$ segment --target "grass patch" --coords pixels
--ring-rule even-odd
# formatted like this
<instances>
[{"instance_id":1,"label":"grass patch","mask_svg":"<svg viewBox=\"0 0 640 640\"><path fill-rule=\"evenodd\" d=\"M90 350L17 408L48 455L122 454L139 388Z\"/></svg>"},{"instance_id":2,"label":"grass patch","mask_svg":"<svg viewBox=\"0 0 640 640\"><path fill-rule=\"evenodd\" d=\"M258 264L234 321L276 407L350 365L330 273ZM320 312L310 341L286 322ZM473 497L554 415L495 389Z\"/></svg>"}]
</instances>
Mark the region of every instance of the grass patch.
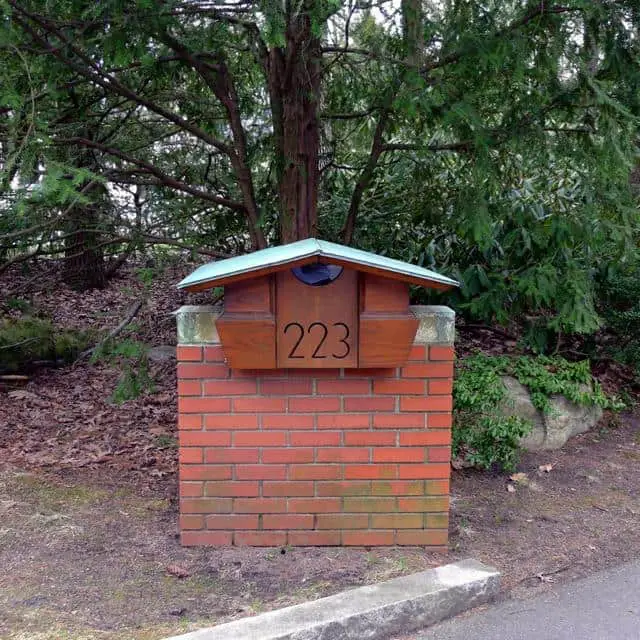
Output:
<instances>
[{"instance_id":1,"label":"grass patch","mask_svg":"<svg viewBox=\"0 0 640 640\"><path fill-rule=\"evenodd\" d=\"M13 482L18 496L35 503L40 509L57 510L62 507L90 505L101 501L108 497L108 491L85 486L72 486L56 484L31 474L20 474L13 477Z\"/></svg>"}]
</instances>

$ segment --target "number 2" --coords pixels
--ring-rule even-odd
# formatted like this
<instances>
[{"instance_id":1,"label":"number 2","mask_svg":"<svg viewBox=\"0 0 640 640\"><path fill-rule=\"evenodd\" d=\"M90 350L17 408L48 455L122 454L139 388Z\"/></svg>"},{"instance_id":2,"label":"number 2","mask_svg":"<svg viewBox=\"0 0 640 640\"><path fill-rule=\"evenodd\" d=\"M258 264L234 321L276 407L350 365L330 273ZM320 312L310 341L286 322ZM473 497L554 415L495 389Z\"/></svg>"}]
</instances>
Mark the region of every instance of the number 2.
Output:
<instances>
[{"instance_id":1,"label":"number 2","mask_svg":"<svg viewBox=\"0 0 640 640\"><path fill-rule=\"evenodd\" d=\"M321 327L324 333L321 339L313 353L311 357L315 359L322 359L327 357L324 355L317 355L328 335L328 331L327 326L320 322L315 322L310 325L308 329L308 333L311 334L311 331L314 326L318 326Z\"/></svg>"},{"instance_id":2,"label":"number 2","mask_svg":"<svg viewBox=\"0 0 640 640\"><path fill-rule=\"evenodd\" d=\"M291 322L284 327L284 334L286 335L290 327L296 327L300 330L299 336L293 347L287 357L291 359L302 359L305 357L302 355L295 355L295 353L302 340L304 336L304 328L299 323L295 322Z\"/></svg>"}]
</instances>

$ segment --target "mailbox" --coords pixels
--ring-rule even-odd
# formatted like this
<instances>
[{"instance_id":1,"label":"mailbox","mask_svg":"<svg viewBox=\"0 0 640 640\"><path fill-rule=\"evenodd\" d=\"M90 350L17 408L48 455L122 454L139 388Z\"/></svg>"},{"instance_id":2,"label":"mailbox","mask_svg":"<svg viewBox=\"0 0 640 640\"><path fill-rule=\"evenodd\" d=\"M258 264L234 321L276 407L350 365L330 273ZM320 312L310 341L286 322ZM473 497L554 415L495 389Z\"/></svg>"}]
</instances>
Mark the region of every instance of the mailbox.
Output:
<instances>
[{"instance_id":1,"label":"mailbox","mask_svg":"<svg viewBox=\"0 0 640 640\"><path fill-rule=\"evenodd\" d=\"M430 270L383 256L316 239L309 239L203 265L180 283L179 287L193 292L224 286L224 313L217 320L216 325L228 365L235 369L348 368L393 367L405 363L419 324L409 308L409 285L414 284L434 289L445 290L457 286L457 282Z\"/></svg>"}]
</instances>

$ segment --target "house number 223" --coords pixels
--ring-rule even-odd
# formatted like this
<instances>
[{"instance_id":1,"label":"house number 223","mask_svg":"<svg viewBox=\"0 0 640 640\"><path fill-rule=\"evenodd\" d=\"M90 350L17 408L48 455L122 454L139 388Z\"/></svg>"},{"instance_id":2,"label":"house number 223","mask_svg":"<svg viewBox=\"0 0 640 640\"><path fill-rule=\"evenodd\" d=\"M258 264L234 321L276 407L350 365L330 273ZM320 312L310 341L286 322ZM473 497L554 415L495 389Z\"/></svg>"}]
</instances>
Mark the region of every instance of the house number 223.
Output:
<instances>
[{"instance_id":1,"label":"house number 223","mask_svg":"<svg viewBox=\"0 0 640 640\"><path fill-rule=\"evenodd\" d=\"M291 334L295 338L295 343L287 357L291 359L305 359L304 355L298 353L300 348L306 351L305 346L310 343L310 348L315 347L311 356L314 359L321 359L331 357L338 359L346 358L352 350L348 341L350 334L349 326L342 322L335 322L329 328L324 322L313 322L306 328L298 322L291 322L284 327L284 335ZM329 355L325 353L323 347L330 333L330 343L335 341L336 350Z\"/></svg>"}]
</instances>

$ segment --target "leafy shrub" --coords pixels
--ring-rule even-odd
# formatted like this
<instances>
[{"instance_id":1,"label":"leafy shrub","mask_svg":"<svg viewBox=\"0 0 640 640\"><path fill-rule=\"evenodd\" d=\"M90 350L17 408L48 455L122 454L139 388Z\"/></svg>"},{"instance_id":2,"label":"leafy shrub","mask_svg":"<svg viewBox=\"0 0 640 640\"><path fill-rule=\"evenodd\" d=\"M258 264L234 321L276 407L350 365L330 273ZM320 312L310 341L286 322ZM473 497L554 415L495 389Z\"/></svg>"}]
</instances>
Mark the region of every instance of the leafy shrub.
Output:
<instances>
[{"instance_id":1,"label":"leafy shrub","mask_svg":"<svg viewBox=\"0 0 640 640\"><path fill-rule=\"evenodd\" d=\"M570 362L562 358L541 356L495 357L477 355L465 359L458 363L454 389L454 407L453 450L454 456L462 456L473 465L486 469L496 466L504 471L511 472L519 460L519 440L529 433L532 425L524 418L504 415L505 387L501 376L512 376L529 389L533 405L541 411L550 411L550 396L559 394L580 405L597 405L604 408L619 409L623 406L618 400L608 398L598 383L592 377L588 361Z\"/></svg>"},{"instance_id":2,"label":"leafy shrub","mask_svg":"<svg viewBox=\"0 0 640 640\"><path fill-rule=\"evenodd\" d=\"M360 247L434 269L458 279L462 287L443 294L427 290L416 291L412 298L419 303L446 303L471 320L492 324L519 324L524 330L523 341L536 352L546 353L555 346L559 334L591 335L603 325L602 310L598 304L597 274L615 264L630 260L637 251L637 238L631 237L638 226L638 209L628 186L628 169L614 168L606 156L577 145L570 154L566 139L557 139L557 147L547 144L541 146L519 133L508 145L483 156L432 154L399 160L388 168L387 179L374 184L359 216L357 238ZM344 201L337 183L330 200L337 211L344 211Z\"/></svg>"},{"instance_id":3,"label":"leafy shrub","mask_svg":"<svg viewBox=\"0 0 640 640\"><path fill-rule=\"evenodd\" d=\"M600 306L600 313L604 317L606 326L616 334L616 338L612 346L606 349L611 357L634 368L636 375L640 377L640 264L636 262L623 268L616 265L601 282L599 290Z\"/></svg>"},{"instance_id":4,"label":"leafy shrub","mask_svg":"<svg viewBox=\"0 0 640 640\"><path fill-rule=\"evenodd\" d=\"M110 399L117 404L122 404L154 389L155 385L149 371L148 360L148 347L142 342L128 338L118 341L108 341L102 344L97 348L92 357L92 362L101 361L117 365L122 368L122 372Z\"/></svg>"},{"instance_id":5,"label":"leafy shrub","mask_svg":"<svg viewBox=\"0 0 640 640\"><path fill-rule=\"evenodd\" d=\"M35 361L61 361L65 363L72 362L91 342L91 332L67 330L58 330L50 321L32 316L25 316L20 318L9 318L0 321L0 369L10 371L18 371L28 366Z\"/></svg>"},{"instance_id":6,"label":"leafy shrub","mask_svg":"<svg viewBox=\"0 0 640 640\"><path fill-rule=\"evenodd\" d=\"M30 311L31 307L30 303L26 300L16 297L9 297L3 303L6 308L10 310L14 310L19 311L23 313Z\"/></svg>"}]
</instances>

